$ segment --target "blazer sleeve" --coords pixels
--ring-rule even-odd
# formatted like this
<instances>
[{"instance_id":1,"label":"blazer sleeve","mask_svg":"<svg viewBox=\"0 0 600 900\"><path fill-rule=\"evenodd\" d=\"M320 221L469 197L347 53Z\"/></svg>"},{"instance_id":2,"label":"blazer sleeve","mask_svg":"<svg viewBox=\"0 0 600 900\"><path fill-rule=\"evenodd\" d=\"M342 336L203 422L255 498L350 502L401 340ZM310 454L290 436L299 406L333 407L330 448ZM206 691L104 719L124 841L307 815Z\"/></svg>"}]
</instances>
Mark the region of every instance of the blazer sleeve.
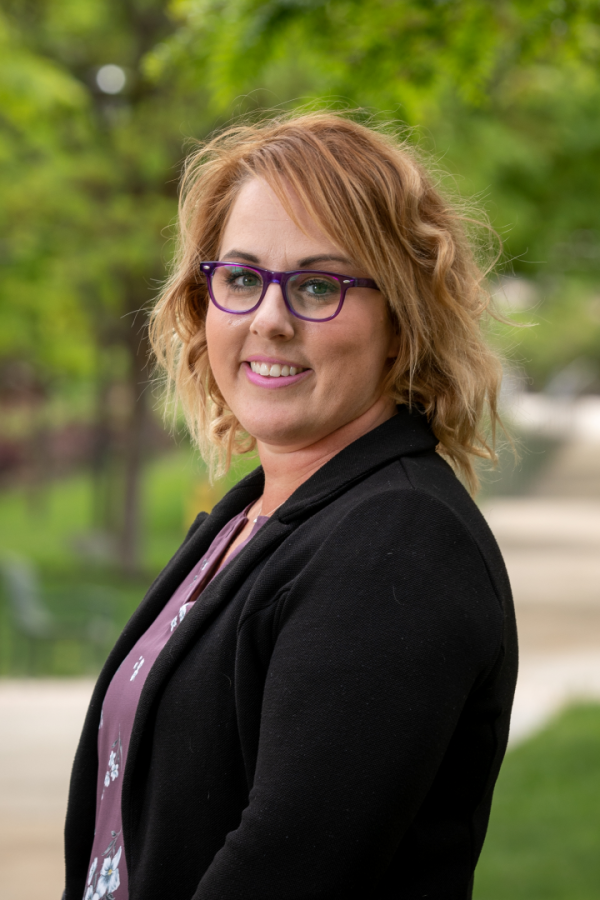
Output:
<instances>
[{"instance_id":1,"label":"blazer sleeve","mask_svg":"<svg viewBox=\"0 0 600 900\"><path fill-rule=\"evenodd\" d=\"M442 503L418 492L390 492L367 501L344 517L279 602L275 640L264 691L255 779L239 827L230 833L200 883L194 900L294 900L368 897L427 794L446 751L470 690L493 667L502 643L502 611L477 545L454 513ZM257 612L241 627L257 629L262 612Z\"/></svg>"}]
</instances>

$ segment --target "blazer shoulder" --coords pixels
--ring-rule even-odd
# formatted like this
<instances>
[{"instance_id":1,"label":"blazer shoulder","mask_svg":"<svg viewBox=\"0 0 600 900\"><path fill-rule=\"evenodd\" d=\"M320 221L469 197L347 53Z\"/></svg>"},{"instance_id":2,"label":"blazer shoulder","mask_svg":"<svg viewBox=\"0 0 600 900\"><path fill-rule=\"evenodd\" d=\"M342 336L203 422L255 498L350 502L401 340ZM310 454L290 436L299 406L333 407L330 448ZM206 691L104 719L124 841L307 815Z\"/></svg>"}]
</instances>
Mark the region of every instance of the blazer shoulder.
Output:
<instances>
[{"instance_id":1,"label":"blazer shoulder","mask_svg":"<svg viewBox=\"0 0 600 900\"><path fill-rule=\"evenodd\" d=\"M375 515L384 498L395 497L409 503L414 508L415 504L425 504L432 516L439 515L455 517L467 531L471 531L471 525L480 519L481 515L475 503L448 464L435 451L414 456L400 456L383 467L371 473L361 482L352 486L347 493L347 503L351 506L363 506L366 512L371 506ZM398 505L398 514L402 516L403 504Z\"/></svg>"},{"instance_id":2,"label":"blazer shoulder","mask_svg":"<svg viewBox=\"0 0 600 900\"><path fill-rule=\"evenodd\" d=\"M434 451L420 454L401 456L369 475L362 481L354 485L331 507L329 524L333 535L344 521L352 520L354 526L364 535L378 535L378 540L387 543L412 543L418 530L418 539L423 552L446 545L457 550L459 546L471 557L478 557L484 565L502 605L512 602L509 581L500 551L493 535L479 508L446 461ZM384 519L387 523L385 528L380 528Z\"/></svg>"},{"instance_id":3,"label":"blazer shoulder","mask_svg":"<svg viewBox=\"0 0 600 900\"><path fill-rule=\"evenodd\" d=\"M192 523L184 539L183 544L186 544L193 536L208 517L210 513L203 511L198 514Z\"/></svg>"},{"instance_id":4,"label":"blazer shoulder","mask_svg":"<svg viewBox=\"0 0 600 900\"><path fill-rule=\"evenodd\" d=\"M407 479L414 491L428 496L445 506L468 533L478 548L503 601L512 602L510 584L500 549L486 520L478 505L460 481L448 463L437 453L430 453L419 456L402 458L401 463Z\"/></svg>"},{"instance_id":5,"label":"blazer shoulder","mask_svg":"<svg viewBox=\"0 0 600 900\"><path fill-rule=\"evenodd\" d=\"M477 541L451 506L428 491L418 489L392 467L389 472L381 471L330 504L302 527L303 536L295 550L301 566L281 604L277 627L304 615L311 623L328 621L334 628L355 628L358 633L366 620L377 623L378 641L386 643L382 635L388 628L407 637L405 615L411 619L420 639L427 642L434 633L454 642L466 652L474 651L486 672L496 659L503 640L503 593ZM286 576L293 567L293 560L286 559Z\"/></svg>"}]
</instances>

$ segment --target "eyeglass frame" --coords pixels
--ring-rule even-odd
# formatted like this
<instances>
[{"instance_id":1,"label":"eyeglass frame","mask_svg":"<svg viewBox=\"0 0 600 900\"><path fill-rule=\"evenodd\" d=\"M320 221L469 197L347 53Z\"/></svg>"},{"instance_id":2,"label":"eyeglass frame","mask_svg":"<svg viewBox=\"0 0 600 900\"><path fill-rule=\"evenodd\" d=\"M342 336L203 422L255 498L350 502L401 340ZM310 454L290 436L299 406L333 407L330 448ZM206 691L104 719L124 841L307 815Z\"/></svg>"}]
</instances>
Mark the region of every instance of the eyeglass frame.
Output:
<instances>
[{"instance_id":1,"label":"eyeglass frame","mask_svg":"<svg viewBox=\"0 0 600 900\"><path fill-rule=\"evenodd\" d=\"M199 266L206 279L210 298L218 309L229 314L238 315L246 315L256 311L262 302L270 285L277 284L281 287L282 294L286 307L292 315L304 321L319 322L330 321L339 314L343 306L347 290L356 287L363 287L381 291L373 279L347 277L336 273L304 269L285 272L278 272L266 269L250 264L227 262L201 261ZM288 300L287 291L287 283L291 277L298 274L319 275L331 277L339 281L341 294L337 309L331 316L319 319L304 316L295 311ZM259 299L253 307L247 310L239 311L230 310L220 305L215 298L212 287L212 279L216 268L237 266L256 272L261 276L263 284L262 291Z\"/></svg>"}]
</instances>

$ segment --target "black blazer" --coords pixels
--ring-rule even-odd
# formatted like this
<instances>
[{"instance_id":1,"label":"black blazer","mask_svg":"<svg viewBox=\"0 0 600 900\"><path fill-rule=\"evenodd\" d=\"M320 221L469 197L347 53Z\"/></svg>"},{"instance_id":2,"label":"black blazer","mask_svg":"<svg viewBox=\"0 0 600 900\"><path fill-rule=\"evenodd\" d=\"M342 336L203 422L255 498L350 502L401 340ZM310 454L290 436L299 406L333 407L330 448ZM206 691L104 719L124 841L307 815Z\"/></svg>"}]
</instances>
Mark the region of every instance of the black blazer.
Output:
<instances>
[{"instance_id":1,"label":"black blazer","mask_svg":"<svg viewBox=\"0 0 600 900\"><path fill-rule=\"evenodd\" d=\"M506 745L517 666L516 630L508 580L499 550L481 514L449 467L435 451L436 440L424 418L401 407L398 415L344 449L303 484L210 584L160 654L145 683L135 721L123 782L123 831L132 900L288 900L468 898L489 815L492 792ZM94 830L98 724L103 697L116 668L226 522L262 493L263 474L260 468L234 487L209 515L200 513L179 551L152 586L111 652L95 688L73 767L66 826L66 900L80 900L84 891Z\"/></svg>"}]
</instances>

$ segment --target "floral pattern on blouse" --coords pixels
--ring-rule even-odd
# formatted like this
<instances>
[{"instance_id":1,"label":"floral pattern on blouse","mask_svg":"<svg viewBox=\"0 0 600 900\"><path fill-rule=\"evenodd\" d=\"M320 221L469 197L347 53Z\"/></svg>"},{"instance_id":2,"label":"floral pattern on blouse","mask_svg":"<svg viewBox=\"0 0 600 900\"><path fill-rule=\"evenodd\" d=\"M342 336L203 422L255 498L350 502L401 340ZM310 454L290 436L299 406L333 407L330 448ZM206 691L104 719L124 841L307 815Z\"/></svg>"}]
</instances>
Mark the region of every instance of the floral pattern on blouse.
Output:
<instances>
[{"instance_id":1,"label":"floral pattern on blouse","mask_svg":"<svg viewBox=\"0 0 600 900\"><path fill-rule=\"evenodd\" d=\"M118 838L121 833L112 831L112 839L103 855L103 862L98 873L98 857L95 857L91 864L87 881L87 885L84 895L84 900L99 900L106 896L107 900L115 900L114 893L120 886L119 865L122 853L122 845L114 852Z\"/></svg>"},{"instance_id":2,"label":"floral pattern on blouse","mask_svg":"<svg viewBox=\"0 0 600 900\"><path fill-rule=\"evenodd\" d=\"M144 657L140 656L138 661L135 662L133 666L133 673L130 678L130 681L134 681L138 674L145 661Z\"/></svg>"},{"instance_id":3,"label":"floral pattern on blouse","mask_svg":"<svg viewBox=\"0 0 600 900\"><path fill-rule=\"evenodd\" d=\"M112 744L108 762L108 768L105 774L104 781L104 788L102 792L101 801L104 797L105 789L109 787L111 783L119 777L119 773L122 762L122 756L123 754L120 730L118 736Z\"/></svg>"},{"instance_id":4,"label":"floral pattern on blouse","mask_svg":"<svg viewBox=\"0 0 600 900\"><path fill-rule=\"evenodd\" d=\"M177 616L172 619L170 625L170 631L173 632L181 622L182 622L186 615L188 606L192 605L186 601L180 608Z\"/></svg>"}]
</instances>

